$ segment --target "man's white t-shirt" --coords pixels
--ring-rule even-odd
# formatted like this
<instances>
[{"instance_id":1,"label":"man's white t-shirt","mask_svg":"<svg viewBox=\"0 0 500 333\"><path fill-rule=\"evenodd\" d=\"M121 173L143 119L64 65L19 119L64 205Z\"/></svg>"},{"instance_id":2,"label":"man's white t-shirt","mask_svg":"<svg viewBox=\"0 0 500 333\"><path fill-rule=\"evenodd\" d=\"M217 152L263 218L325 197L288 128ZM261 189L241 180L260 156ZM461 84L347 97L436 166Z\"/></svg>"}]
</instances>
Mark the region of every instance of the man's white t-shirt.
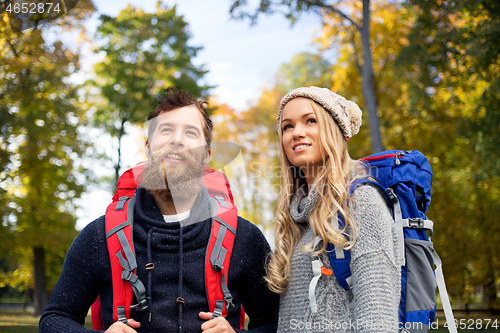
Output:
<instances>
[{"instance_id":1,"label":"man's white t-shirt","mask_svg":"<svg viewBox=\"0 0 500 333\"><path fill-rule=\"evenodd\" d=\"M190 216L190 210L188 210L188 211L173 215L163 215L165 222L170 223L175 222L179 222L188 219Z\"/></svg>"}]
</instances>

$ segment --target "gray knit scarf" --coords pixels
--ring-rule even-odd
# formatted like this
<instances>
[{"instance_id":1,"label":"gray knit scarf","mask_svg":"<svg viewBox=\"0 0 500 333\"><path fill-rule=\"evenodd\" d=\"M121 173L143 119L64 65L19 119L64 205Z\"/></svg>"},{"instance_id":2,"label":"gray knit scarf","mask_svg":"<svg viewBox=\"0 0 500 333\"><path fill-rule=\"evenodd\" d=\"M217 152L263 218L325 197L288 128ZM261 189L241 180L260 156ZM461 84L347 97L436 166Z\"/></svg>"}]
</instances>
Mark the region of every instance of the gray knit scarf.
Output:
<instances>
[{"instance_id":1,"label":"gray knit scarf","mask_svg":"<svg viewBox=\"0 0 500 333\"><path fill-rule=\"evenodd\" d=\"M308 218L312 210L316 205L319 199L319 196L315 188L307 195L305 189L305 184L296 191L291 200L290 207L290 214L293 220L298 223L304 223L308 222Z\"/></svg>"}]
</instances>

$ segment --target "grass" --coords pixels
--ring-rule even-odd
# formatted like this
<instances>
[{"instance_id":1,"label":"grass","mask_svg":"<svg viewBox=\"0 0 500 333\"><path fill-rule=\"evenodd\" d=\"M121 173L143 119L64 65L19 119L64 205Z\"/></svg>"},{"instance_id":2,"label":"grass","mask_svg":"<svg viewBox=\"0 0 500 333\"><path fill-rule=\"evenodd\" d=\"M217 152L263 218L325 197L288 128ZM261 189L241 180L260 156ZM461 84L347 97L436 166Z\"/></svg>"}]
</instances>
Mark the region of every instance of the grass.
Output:
<instances>
[{"instance_id":1,"label":"grass","mask_svg":"<svg viewBox=\"0 0 500 333\"><path fill-rule=\"evenodd\" d=\"M38 321L40 317L34 317L25 312L19 311L2 311L0 314L0 333L34 333L38 332Z\"/></svg>"},{"instance_id":2,"label":"grass","mask_svg":"<svg viewBox=\"0 0 500 333\"><path fill-rule=\"evenodd\" d=\"M29 312L17 311L0 311L0 333L38 333L38 323L41 316L32 316ZM91 329L90 315L86 321L85 327L88 329Z\"/></svg>"},{"instance_id":3,"label":"grass","mask_svg":"<svg viewBox=\"0 0 500 333\"><path fill-rule=\"evenodd\" d=\"M38 333L38 322L40 318L39 316L35 317L28 312L18 311L4 311L0 311L0 333ZM458 329L459 333L479 332L486 333L500 333L500 328L491 328L491 323L488 330L479 330L472 326L469 327L473 329ZM429 330L429 333L444 333L448 332L447 328L440 327L439 329L433 329ZM91 324L90 317L88 315L85 326L87 329L91 329ZM444 318L439 318L438 323L443 324L444 322ZM500 318L496 321L500 327ZM466 319L464 324L470 324ZM467 320L478 320L476 318Z\"/></svg>"}]
</instances>

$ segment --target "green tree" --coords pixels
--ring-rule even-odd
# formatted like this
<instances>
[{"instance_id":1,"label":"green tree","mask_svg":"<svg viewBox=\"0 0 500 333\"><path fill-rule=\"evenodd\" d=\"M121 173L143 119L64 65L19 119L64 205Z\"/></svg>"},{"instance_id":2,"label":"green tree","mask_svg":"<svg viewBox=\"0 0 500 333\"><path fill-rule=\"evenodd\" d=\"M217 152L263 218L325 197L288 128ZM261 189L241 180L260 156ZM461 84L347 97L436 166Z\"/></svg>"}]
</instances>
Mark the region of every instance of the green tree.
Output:
<instances>
[{"instance_id":1,"label":"green tree","mask_svg":"<svg viewBox=\"0 0 500 333\"><path fill-rule=\"evenodd\" d=\"M474 170L469 164L472 151L468 148L467 137L460 134L464 128L465 115L470 112L470 101L479 99L482 83L478 85L476 79L467 75L455 76L451 85L442 84L451 77L449 73L443 72L430 79L417 69L425 70L429 67L425 64L402 66L399 59L422 59L428 55L428 51L415 48L406 54L406 51L415 40L412 34L413 29L421 31L417 8L396 3L382 6L374 5L372 9L372 34L374 82L378 104L382 112L380 117L381 131L386 146L391 149L416 149L422 151L430 160L434 173L432 202L428 215L435 222L435 234L433 240L438 253L442 256L445 274L451 295L465 302L470 301L470 292L475 285L472 280L476 264L474 245L479 234L473 226L478 223L475 209L470 200L479 194L472 190L476 185ZM333 70L335 79L331 89L360 103L361 94L356 59L356 47L360 47L361 41L349 42L349 34L338 34L336 30L331 28L335 21L327 21L323 29L324 35L317 40L326 48L338 47L339 56ZM349 149L352 157L358 158L368 154L366 133L362 127L360 133L350 140ZM469 99L469 103L455 103L449 98L456 95ZM437 21L430 26L439 26ZM489 209L496 208L490 204ZM469 71L465 65L463 70Z\"/></svg>"},{"instance_id":2,"label":"green tree","mask_svg":"<svg viewBox=\"0 0 500 333\"><path fill-rule=\"evenodd\" d=\"M366 0L351 2L341 0L283 0L279 1L261 0L258 8L251 14L247 11L240 9L248 4L246 0L234 0L230 10L233 16L239 18L250 18L254 24L256 19L260 13L264 13L273 14L279 8L284 7L288 9L284 15L293 22L298 19L301 13L307 11L312 11L317 13L322 17L323 21L328 17L336 17L337 24L334 26L338 33L349 35L355 46L355 40L359 34L361 42L361 48L356 48L357 54L356 60L357 68L361 77L362 91L367 111L369 116L372 152L379 152L383 150L383 145L379 127L379 116L377 112L377 102L374 84L373 83L373 70L372 51L370 38L371 10L371 0ZM382 0L372 2L376 3L387 3L391 2Z\"/></svg>"},{"instance_id":3,"label":"green tree","mask_svg":"<svg viewBox=\"0 0 500 333\"><path fill-rule=\"evenodd\" d=\"M483 161L483 170L490 175L500 175L500 167L497 162L500 157L497 149L500 142L499 132L500 118L495 109L500 103L500 79L498 67L500 58L500 7L496 1L453 1L449 2L413 0L409 3L419 10L416 25L410 37L411 43L400 55L400 64L412 67L415 79L423 84L415 87L415 94L425 95L430 91L444 87L455 90L456 85L460 85L467 89L479 92L471 107L463 115L466 119L462 124L462 134L472 139L471 143ZM470 99L461 99L460 92L455 92L451 101L456 105L472 104Z\"/></svg>"},{"instance_id":4,"label":"green tree","mask_svg":"<svg viewBox=\"0 0 500 333\"><path fill-rule=\"evenodd\" d=\"M155 13L146 13L141 9L129 5L115 18L104 15L100 16L102 22L97 31L97 43L101 45L95 52L104 54L104 60L94 66L96 78L93 84L100 88L100 93L106 100L106 105L95 113L95 124L104 127L111 136L118 138L118 154L115 169L115 180L119 177L121 158L121 140L126 131L125 124L144 124L147 116L157 104L157 97L166 87L177 87L188 91L197 96L206 97L209 87L199 83L206 71L201 67L196 66L191 62L201 48L188 45L190 35L183 17L177 15L175 6L170 9L158 1Z\"/></svg>"},{"instance_id":5,"label":"green tree","mask_svg":"<svg viewBox=\"0 0 500 333\"><path fill-rule=\"evenodd\" d=\"M378 1L372 3L371 12L372 22L370 32L370 38L373 51L373 80L377 104L380 111L380 131L386 147L390 149L398 149L406 147L425 151L420 142L412 139L418 136L418 126L406 109L407 99L405 82L399 82L400 69L393 65L401 49L408 44L408 36L414 15L406 8L400 4ZM337 52L337 61L333 64L332 73L333 80L330 89L357 103L363 109L363 124L359 133L350 140L348 145L351 157L358 158L371 154L369 132L366 123L368 117L365 107L364 98L359 67L359 49L363 47L360 35L339 30L338 26L342 24L336 15L329 15L324 18L323 34L316 39L323 49Z\"/></svg>"},{"instance_id":6,"label":"green tree","mask_svg":"<svg viewBox=\"0 0 500 333\"><path fill-rule=\"evenodd\" d=\"M316 86L330 88L332 85L332 73L333 67L328 61L317 54L305 53L296 54L289 63L282 64L275 75L276 86L282 91L286 93L301 86Z\"/></svg>"},{"instance_id":7,"label":"green tree","mask_svg":"<svg viewBox=\"0 0 500 333\"><path fill-rule=\"evenodd\" d=\"M452 223L445 226L438 224L439 232L447 233L447 238L435 245L448 255L443 259L447 266L460 270L459 281L454 281L453 285L461 287L450 290L466 302L470 301L470 288L479 285L484 286L486 299L492 311L499 311L500 305L497 296L497 287L500 277L500 249L499 228L494 218L500 213L498 186L500 174L498 149L500 121L497 110L500 106L500 42L500 7L496 1L414 1L408 2L417 13L416 22L409 38L411 42L401 53L398 63L406 72L405 77L412 85L409 91L411 103L409 108L418 113L426 113L426 121L437 121L442 125L429 135L434 138L439 138L439 145L434 146L435 156L438 161L440 174L435 185L435 194L440 202L437 206L448 214L439 217ZM444 200L451 200L456 204L452 205ZM466 254L465 258L454 253ZM449 258L453 265L446 262Z\"/></svg>"},{"instance_id":8,"label":"green tree","mask_svg":"<svg viewBox=\"0 0 500 333\"><path fill-rule=\"evenodd\" d=\"M70 50L59 41L48 42L43 33L50 25L33 24L33 28L20 32L11 30L6 15L2 15L0 23L0 117L2 121L0 125L0 181L2 188L0 199L4 204L0 210L2 222L1 232L7 242L1 249L0 257L14 260L10 264L18 269L0 273L0 283L23 288L31 285L35 290L35 314L41 314L47 302L47 287L53 286L60 272L66 249L76 235L75 199L83 192L86 176L77 159L85 154L88 144L78 130L84 115L78 104L77 86L68 82L68 77L79 69L79 53ZM79 22L94 10L91 1L80 1L81 5L55 23L61 29L71 28L73 22ZM43 16L32 18L42 20Z\"/></svg>"}]
</instances>

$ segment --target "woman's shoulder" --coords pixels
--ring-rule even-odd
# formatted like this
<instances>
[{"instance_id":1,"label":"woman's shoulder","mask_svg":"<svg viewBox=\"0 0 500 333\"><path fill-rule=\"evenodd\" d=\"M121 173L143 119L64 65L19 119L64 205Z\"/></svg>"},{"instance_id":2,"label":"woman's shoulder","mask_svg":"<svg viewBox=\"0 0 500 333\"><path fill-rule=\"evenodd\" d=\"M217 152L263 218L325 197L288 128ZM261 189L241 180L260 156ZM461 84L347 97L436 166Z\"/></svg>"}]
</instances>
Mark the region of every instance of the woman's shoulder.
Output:
<instances>
[{"instance_id":1,"label":"woman's shoulder","mask_svg":"<svg viewBox=\"0 0 500 333\"><path fill-rule=\"evenodd\" d=\"M390 211L384 196L385 194L381 192L381 189L376 186L369 183L364 183L356 187L352 193L350 202L352 210L356 211L360 210L364 211L373 209L378 210L390 212Z\"/></svg>"},{"instance_id":2,"label":"woman's shoulder","mask_svg":"<svg viewBox=\"0 0 500 333\"><path fill-rule=\"evenodd\" d=\"M357 231L357 235L355 247L362 251L359 254L367 252L376 251L392 246L394 234L394 222L389 208L382 194L376 187L368 184L364 184L355 189L351 197L350 206L350 213L356 224Z\"/></svg>"},{"instance_id":3,"label":"woman's shoulder","mask_svg":"<svg viewBox=\"0 0 500 333\"><path fill-rule=\"evenodd\" d=\"M351 195L350 208L351 215L356 216L356 219L360 219L369 221L372 220L380 222L381 218L385 221L392 221L390 210L380 189L369 183L358 185Z\"/></svg>"}]
</instances>

